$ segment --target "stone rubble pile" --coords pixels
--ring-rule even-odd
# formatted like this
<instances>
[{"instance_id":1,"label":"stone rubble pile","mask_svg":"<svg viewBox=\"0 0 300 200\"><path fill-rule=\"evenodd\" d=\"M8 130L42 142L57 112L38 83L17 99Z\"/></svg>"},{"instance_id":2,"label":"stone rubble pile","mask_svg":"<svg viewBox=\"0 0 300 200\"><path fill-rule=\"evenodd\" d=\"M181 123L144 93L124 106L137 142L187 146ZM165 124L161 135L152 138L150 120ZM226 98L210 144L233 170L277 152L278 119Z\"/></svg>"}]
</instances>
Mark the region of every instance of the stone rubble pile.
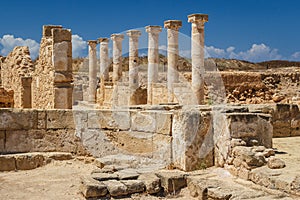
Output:
<instances>
[{"instance_id":1,"label":"stone rubble pile","mask_svg":"<svg viewBox=\"0 0 300 200\"><path fill-rule=\"evenodd\" d=\"M113 167L108 165L101 169L92 172L90 176L82 178L81 185L80 189L85 198L115 197L125 197L135 193L145 193L153 195L163 195L174 194L182 188L187 186L186 178L187 174L178 170L166 170L152 171L140 169L136 169L130 168L117 170L117 169Z\"/></svg>"}]
</instances>

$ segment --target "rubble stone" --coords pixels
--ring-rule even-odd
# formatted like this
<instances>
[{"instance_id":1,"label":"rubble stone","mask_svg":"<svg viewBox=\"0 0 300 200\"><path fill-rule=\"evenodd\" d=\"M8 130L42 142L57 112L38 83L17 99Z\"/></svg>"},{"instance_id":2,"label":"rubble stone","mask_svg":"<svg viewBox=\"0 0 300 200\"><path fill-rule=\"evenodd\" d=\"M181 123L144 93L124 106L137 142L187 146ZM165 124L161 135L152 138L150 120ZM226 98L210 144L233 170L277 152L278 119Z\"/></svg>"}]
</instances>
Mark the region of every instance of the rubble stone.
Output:
<instances>
[{"instance_id":1,"label":"rubble stone","mask_svg":"<svg viewBox=\"0 0 300 200\"><path fill-rule=\"evenodd\" d=\"M144 183L146 188L146 192L150 194L155 194L159 192L160 192L161 188L160 183L160 179L153 173L144 173L146 174L141 174L138 178L138 180L144 181L142 182Z\"/></svg>"}]
</instances>

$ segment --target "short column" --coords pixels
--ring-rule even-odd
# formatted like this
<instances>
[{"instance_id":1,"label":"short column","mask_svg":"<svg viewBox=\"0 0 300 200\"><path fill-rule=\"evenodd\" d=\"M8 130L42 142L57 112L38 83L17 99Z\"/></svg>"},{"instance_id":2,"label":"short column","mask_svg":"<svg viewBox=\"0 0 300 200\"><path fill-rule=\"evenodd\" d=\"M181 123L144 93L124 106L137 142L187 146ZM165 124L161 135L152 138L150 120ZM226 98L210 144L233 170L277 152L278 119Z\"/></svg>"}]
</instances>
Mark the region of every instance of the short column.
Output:
<instances>
[{"instance_id":1,"label":"short column","mask_svg":"<svg viewBox=\"0 0 300 200\"><path fill-rule=\"evenodd\" d=\"M208 15L204 14L193 14L188 16L188 22L192 23L192 28L191 41L192 45L191 47L192 69L192 90L196 97L196 99L195 103L198 104L204 104L204 80L203 75L205 71L204 66L204 25L208 20Z\"/></svg>"},{"instance_id":2,"label":"short column","mask_svg":"<svg viewBox=\"0 0 300 200\"><path fill-rule=\"evenodd\" d=\"M173 84L178 82L179 80L178 65L178 57L179 53L178 44L178 31L179 29L182 25L182 21L178 20L169 20L164 22L164 27L168 29L167 31L168 39L168 66L167 77L168 97L168 102L174 102L174 89Z\"/></svg>"},{"instance_id":3,"label":"short column","mask_svg":"<svg viewBox=\"0 0 300 200\"><path fill-rule=\"evenodd\" d=\"M130 30L126 32L129 37L129 95L130 93L129 100L129 105L136 105L137 103L135 92L138 88L139 87L138 74L139 57L138 52L138 40L141 34L141 32L137 30Z\"/></svg>"},{"instance_id":4,"label":"short column","mask_svg":"<svg viewBox=\"0 0 300 200\"><path fill-rule=\"evenodd\" d=\"M108 81L109 79L109 47L108 49L109 38L99 38L98 41L100 45L100 78L101 82Z\"/></svg>"},{"instance_id":5,"label":"short column","mask_svg":"<svg viewBox=\"0 0 300 200\"><path fill-rule=\"evenodd\" d=\"M147 100L147 104L152 104L153 100L152 101L153 95L153 84L157 82L158 78L159 55L159 34L162 30L161 26L146 26L146 31L148 34L148 73Z\"/></svg>"},{"instance_id":6,"label":"short column","mask_svg":"<svg viewBox=\"0 0 300 200\"><path fill-rule=\"evenodd\" d=\"M90 40L89 42L88 40L89 50L89 85L88 102L91 103L95 103L96 101L96 96L97 78L97 62L96 51L97 41L95 40Z\"/></svg>"},{"instance_id":7,"label":"short column","mask_svg":"<svg viewBox=\"0 0 300 200\"><path fill-rule=\"evenodd\" d=\"M113 83L116 84L121 79L122 75L122 42L124 38L124 35L122 34L113 34L111 35L111 39L113 42Z\"/></svg>"}]
</instances>

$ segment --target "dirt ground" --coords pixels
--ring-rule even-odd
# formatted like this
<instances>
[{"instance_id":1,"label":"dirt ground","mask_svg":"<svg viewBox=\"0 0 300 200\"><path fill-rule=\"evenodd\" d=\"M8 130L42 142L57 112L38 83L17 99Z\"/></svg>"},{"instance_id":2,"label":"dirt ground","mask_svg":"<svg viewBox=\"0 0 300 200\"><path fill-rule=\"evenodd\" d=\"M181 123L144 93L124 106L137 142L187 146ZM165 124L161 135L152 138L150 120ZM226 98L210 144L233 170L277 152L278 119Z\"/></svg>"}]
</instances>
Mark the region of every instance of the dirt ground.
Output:
<instances>
[{"instance_id":1,"label":"dirt ground","mask_svg":"<svg viewBox=\"0 0 300 200\"><path fill-rule=\"evenodd\" d=\"M90 175L91 171L98 168L92 164L86 164L80 161L74 160L70 160L68 161L54 161L47 165L33 170L6 172L0 172L0 199L7 200L65 200L63 199L81 200L85 199L79 190L80 182L80 178L83 176ZM185 188L180 194L166 198L143 195L134 195L130 198L125 199L141 199L146 200L169 199L175 199L190 200L195 199L190 196L187 188Z\"/></svg>"}]
</instances>

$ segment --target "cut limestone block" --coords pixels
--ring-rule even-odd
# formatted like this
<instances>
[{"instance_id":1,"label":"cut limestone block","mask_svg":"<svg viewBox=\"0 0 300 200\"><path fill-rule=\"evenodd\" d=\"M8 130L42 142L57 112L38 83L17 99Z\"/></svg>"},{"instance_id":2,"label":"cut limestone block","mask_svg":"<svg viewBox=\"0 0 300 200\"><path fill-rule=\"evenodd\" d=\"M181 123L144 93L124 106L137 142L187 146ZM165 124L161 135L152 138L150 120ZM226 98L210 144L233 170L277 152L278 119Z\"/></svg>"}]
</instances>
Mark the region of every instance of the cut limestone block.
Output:
<instances>
[{"instance_id":1,"label":"cut limestone block","mask_svg":"<svg viewBox=\"0 0 300 200\"><path fill-rule=\"evenodd\" d=\"M93 198L102 197L106 195L108 191L107 190L106 186L102 183L93 179L93 178L88 177L84 177L83 179L82 177L80 188L81 193L83 194L85 198Z\"/></svg>"}]
</instances>

